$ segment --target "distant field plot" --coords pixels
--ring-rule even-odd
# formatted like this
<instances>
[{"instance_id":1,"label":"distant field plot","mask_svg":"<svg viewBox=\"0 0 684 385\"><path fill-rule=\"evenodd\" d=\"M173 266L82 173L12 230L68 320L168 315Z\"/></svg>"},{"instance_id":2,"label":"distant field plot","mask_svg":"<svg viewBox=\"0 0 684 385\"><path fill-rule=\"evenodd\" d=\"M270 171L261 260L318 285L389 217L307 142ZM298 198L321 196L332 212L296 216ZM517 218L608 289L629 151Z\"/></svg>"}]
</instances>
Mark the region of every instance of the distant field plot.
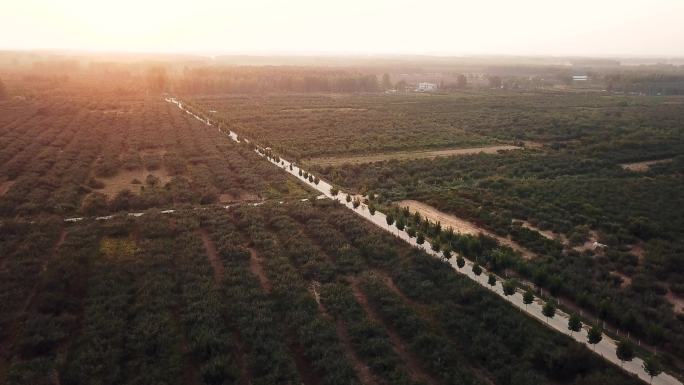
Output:
<instances>
[{"instance_id":1,"label":"distant field plot","mask_svg":"<svg viewBox=\"0 0 684 385\"><path fill-rule=\"evenodd\" d=\"M70 384L199 384L324 385L510 384L513 377L521 384L570 383L574 385L635 385L639 383L568 337L546 328L477 284L458 274L447 264L410 247L329 200L231 209L180 210L168 216L152 209L139 218L116 217L108 222L92 221L65 226L59 222L3 222L0 252L0 383L11 385L59 383Z\"/></svg>"},{"instance_id":2,"label":"distant field plot","mask_svg":"<svg viewBox=\"0 0 684 385\"><path fill-rule=\"evenodd\" d=\"M497 146L435 150L422 150L399 152L395 152L365 155L332 157L324 157L307 159L305 164L324 166L334 166L346 164L359 164L393 160L431 159L433 158L484 153L497 153L517 149L522 149L523 147L508 145L501 145Z\"/></svg>"},{"instance_id":3,"label":"distant field plot","mask_svg":"<svg viewBox=\"0 0 684 385\"><path fill-rule=\"evenodd\" d=\"M363 156L396 152L426 151L494 145L515 145L522 141L532 141L558 148L570 148L589 153L602 153L613 160L625 162L658 159L674 156L684 151L680 123L684 115L678 97L656 98L615 96L599 93L584 94L541 92L468 92L444 95L407 94L381 95L300 95L230 96L196 97L191 100L205 111L217 111L211 115L223 120L227 126L242 135L253 138L292 158L304 160L309 158Z\"/></svg>"},{"instance_id":4,"label":"distant field plot","mask_svg":"<svg viewBox=\"0 0 684 385\"><path fill-rule=\"evenodd\" d=\"M306 197L306 192L273 167L262 161L246 146L235 144L219 132L204 125L158 98L146 99L142 97L119 101L114 98L50 97L29 101L11 101L0 104L0 215L31 214L42 212L61 214L76 213L95 214L121 210L132 210L189 203L193 204L238 201L245 197L251 200L290 196Z\"/></svg>"}]
</instances>

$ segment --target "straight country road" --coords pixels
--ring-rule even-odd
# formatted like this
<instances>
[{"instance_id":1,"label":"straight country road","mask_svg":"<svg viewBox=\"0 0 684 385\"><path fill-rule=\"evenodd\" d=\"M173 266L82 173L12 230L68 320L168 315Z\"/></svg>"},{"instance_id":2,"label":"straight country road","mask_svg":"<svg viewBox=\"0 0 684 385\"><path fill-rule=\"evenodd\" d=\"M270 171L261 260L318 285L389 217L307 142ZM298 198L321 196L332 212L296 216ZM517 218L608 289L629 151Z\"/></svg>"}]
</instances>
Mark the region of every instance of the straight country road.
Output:
<instances>
[{"instance_id":1,"label":"straight country road","mask_svg":"<svg viewBox=\"0 0 684 385\"><path fill-rule=\"evenodd\" d=\"M480 275L476 275L472 270L473 263L468 260L462 269L456 265L456 258L451 258L450 263L454 270L476 282L486 289L492 291L511 304L548 327L569 336L578 342L587 345L594 353L627 372L637 376L643 381L656 385L682 385L682 383L670 374L664 372L652 378L644 371L642 358L635 357L632 361L624 363L618 359L616 354L617 342L603 333L601 341L594 346L589 344L587 340L588 327L585 325L581 331L571 335L568 326L569 315L557 310L555 316L549 319L543 315L542 310L545 303L542 299L536 297L533 303L529 305L524 305L521 292L517 292L510 296L504 296L501 278L497 278L496 285L492 286L487 283L489 273L484 268ZM332 186L321 179L316 183L299 175L300 169L305 176L310 173L282 158L275 159L267 156L257 148L258 154L276 166L296 177L299 181L320 192L327 197L337 201L358 215L391 234L437 258L443 259L442 253L433 251L429 242L425 241L422 245L417 244L416 239L409 237L406 232L397 228L394 224L388 226L385 214L377 211L372 215L366 205L362 203L355 209L352 202L346 202L346 196L355 197L341 191L334 196L331 193ZM211 127L219 128L209 120L201 117L183 107L183 103L174 98L166 98L167 102L175 104L182 110ZM218 128L236 142L240 142L236 133Z\"/></svg>"}]
</instances>

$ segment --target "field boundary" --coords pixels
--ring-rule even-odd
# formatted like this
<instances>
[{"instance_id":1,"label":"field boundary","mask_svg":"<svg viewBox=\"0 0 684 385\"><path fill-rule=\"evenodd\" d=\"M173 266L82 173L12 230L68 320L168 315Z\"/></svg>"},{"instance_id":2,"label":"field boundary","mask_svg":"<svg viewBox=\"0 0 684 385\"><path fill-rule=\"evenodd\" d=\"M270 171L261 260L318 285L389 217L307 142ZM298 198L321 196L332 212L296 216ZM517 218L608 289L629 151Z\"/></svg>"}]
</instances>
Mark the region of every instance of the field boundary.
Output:
<instances>
[{"instance_id":1,"label":"field boundary","mask_svg":"<svg viewBox=\"0 0 684 385\"><path fill-rule=\"evenodd\" d=\"M487 154L495 154L501 151L521 150L526 147L510 145L492 145L490 146L459 148L453 148L433 150L426 150L424 149L411 151L386 152L364 155L349 155L318 157L310 158L303 161L306 165L329 166L334 166L346 164L361 164L394 160L405 160L432 159L440 157L460 156L478 154L482 153Z\"/></svg>"}]
</instances>

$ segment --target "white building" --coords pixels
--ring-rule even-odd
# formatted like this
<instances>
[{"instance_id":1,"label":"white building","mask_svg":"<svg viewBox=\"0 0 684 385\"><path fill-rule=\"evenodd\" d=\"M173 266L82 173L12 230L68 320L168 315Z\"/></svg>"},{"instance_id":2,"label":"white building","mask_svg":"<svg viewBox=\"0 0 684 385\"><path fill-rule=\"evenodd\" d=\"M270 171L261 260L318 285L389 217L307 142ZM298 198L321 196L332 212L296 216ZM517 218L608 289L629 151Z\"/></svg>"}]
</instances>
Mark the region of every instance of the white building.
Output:
<instances>
[{"instance_id":1,"label":"white building","mask_svg":"<svg viewBox=\"0 0 684 385\"><path fill-rule=\"evenodd\" d=\"M437 84L433 83L425 82L420 82L415 90L419 92L424 92L435 91L437 88Z\"/></svg>"}]
</instances>

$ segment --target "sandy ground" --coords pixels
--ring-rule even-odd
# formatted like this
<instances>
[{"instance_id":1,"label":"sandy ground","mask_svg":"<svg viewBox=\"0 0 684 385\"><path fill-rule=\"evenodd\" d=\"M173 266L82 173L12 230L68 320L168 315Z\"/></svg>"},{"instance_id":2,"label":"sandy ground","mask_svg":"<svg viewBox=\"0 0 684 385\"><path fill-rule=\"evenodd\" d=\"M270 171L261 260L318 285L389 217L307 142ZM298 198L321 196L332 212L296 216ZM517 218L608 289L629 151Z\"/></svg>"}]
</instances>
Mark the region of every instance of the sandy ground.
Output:
<instances>
[{"instance_id":1,"label":"sandy ground","mask_svg":"<svg viewBox=\"0 0 684 385\"><path fill-rule=\"evenodd\" d=\"M98 178L105 186L104 188L95 190L113 198L117 193L125 189L127 189L134 193L138 193L140 190L140 186L144 186L146 177L151 174L160 179L161 185L163 185L171 180L173 176L170 176L162 169L150 171L141 169L137 170L120 170L115 176L107 178ZM139 180L142 184L136 184L130 183L135 179Z\"/></svg>"},{"instance_id":2,"label":"sandy ground","mask_svg":"<svg viewBox=\"0 0 684 385\"><path fill-rule=\"evenodd\" d=\"M483 234L496 239L501 244L508 246L522 254L524 258L530 259L535 257L534 253L526 249L509 239L498 235L469 222L449 214L444 213L430 206L420 202L412 200L405 200L397 203L401 207L408 207L411 212L418 211L422 216L427 218L433 222L439 221L444 229L451 227L457 233L473 235Z\"/></svg>"},{"instance_id":3,"label":"sandy ground","mask_svg":"<svg viewBox=\"0 0 684 385\"><path fill-rule=\"evenodd\" d=\"M242 191L237 194L223 193L219 195L219 202L224 203L251 202L263 201L263 199L256 194L248 192Z\"/></svg>"},{"instance_id":4,"label":"sandy ground","mask_svg":"<svg viewBox=\"0 0 684 385\"><path fill-rule=\"evenodd\" d=\"M563 234L559 234L554 232L550 230L542 230L528 222L529 221L515 220L513 222L520 222L522 227L535 231L539 233L546 238L552 240L558 240L564 244L568 243L567 242L567 238Z\"/></svg>"},{"instance_id":5,"label":"sandy ground","mask_svg":"<svg viewBox=\"0 0 684 385\"><path fill-rule=\"evenodd\" d=\"M624 274L621 273L616 271L611 271L610 274L614 276L616 276L622 279L622 283L620 285L621 288L625 288L630 285L631 285L632 281L632 279Z\"/></svg>"},{"instance_id":6,"label":"sandy ground","mask_svg":"<svg viewBox=\"0 0 684 385\"><path fill-rule=\"evenodd\" d=\"M500 151L504 151L518 149L522 149L522 147L507 145L499 145L494 146L471 148L461 148L424 151L426 150L384 153L370 155L331 157L323 157L313 158L305 161L305 163L325 166L326 165L359 164L384 161L395 159L401 160L422 159L430 159L438 157L442 157L483 153L494 154Z\"/></svg>"},{"instance_id":7,"label":"sandy ground","mask_svg":"<svg viewBox=\"0 0 684 385\"><path fill-rule=\"evenodd\" d=\"M665 297L669 302L673 304L675 313L680 313L684 314L684 298L681 297L673 293L672 291L668 290L668 291Z\"/></svg>"},{"instance_id":8,"label":"sandy ground","mask_svg":"<svg viewBox=\"0 0 684 385\"><path fill-rule=\"evenodd\" d=\"M673 158L667 158L669 159L664 159L647 161L631 163L625 163L621 164L623 169L628 170L635 172L645 172L649 170L651 165L663 163L667 163L672 162Z\"/></svg>"}]
</instances>

